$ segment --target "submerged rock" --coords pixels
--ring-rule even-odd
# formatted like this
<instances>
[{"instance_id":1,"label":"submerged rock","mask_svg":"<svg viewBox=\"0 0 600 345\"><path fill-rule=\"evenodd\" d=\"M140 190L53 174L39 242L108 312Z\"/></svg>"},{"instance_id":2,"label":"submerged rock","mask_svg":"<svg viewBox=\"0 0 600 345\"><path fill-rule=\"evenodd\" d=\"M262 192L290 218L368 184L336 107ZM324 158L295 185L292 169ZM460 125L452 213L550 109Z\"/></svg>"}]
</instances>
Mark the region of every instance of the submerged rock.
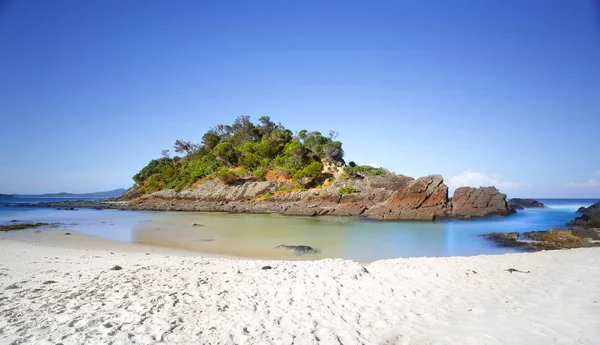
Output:
<instances>
[{"instance_id":1,"label":"submerged rock","mask_svg":"<svg viewBox=\"0 0 600 345\"><path fill-rule=\"evenodd\" d=\"M14 224L4 225L0 225L0 231L10 231L23 230L27 229L43 227L48 226L50 227L59 225L57 224L59 223L20 223L16 224L12 223Z\"/></svg>"},{"instance_id":2,"label":"submerged rock","mask_svg":"<svg viewBox=\"0 0 600 345\"><path fill-rule=\"evenodd\" d=\"M519 233L517 232L512 232L508 233L494 233L482 235L487 238L495 241L499 243L511 243L517 241L519 238Z\"/></svg>"},{"instance_id":3,"label":"submerged rock","mask_svg":"<svg viewBox=\"0 0 600 345\"><path fill-rule=\"evenodd\" d=\"M319 251L309 246L303 245L280 245L276 247L274 247L278 249L282 248L292 250L297 254L302 255L300 254L311 253L318 253Z\"/></svg>"}]
</instances>

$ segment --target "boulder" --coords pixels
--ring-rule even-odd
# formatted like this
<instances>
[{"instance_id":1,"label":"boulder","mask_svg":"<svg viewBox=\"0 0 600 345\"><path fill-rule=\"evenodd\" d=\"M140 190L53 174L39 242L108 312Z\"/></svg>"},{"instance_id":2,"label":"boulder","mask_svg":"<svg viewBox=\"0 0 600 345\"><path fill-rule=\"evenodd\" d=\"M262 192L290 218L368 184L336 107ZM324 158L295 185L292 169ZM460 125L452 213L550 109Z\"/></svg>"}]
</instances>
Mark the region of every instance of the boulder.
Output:
<instances>
[{"instance_id":1,"label":"boulder","mask_svg":"<svg viewBox=\"0 0 600 345\"><path fill-rule=\"evenodd\" d=\"M400 187L397 191L393 193L389 201L371 209L365 213L366 217L383 220L386 219L411 220L434 220L440 218L446 218L448 214L448 187L443 183L443 179L441 175L429 175L411 181Z\"/></svg>"},{"instance_id":2,"label":"boulder","mask_svg":"<svg viewBox=\"0 0 600 345\"><path fill-rule=\"evenodd\" d=\"M511 232L509 233L496 233L486 234L482 236L486 238L487 238L497 243L498 245L503 246L515 246L515 243L518 241L519 237L519 233L517 232Z\"/></svg>"},{"instance_id":3,"label":"boulder","mask_svg":"<svg viewBox=\"0 0 600 345\"><path fill-rule=\"evenodd\" d=\"M504 216L509 215L511 211L506 199L506 195L499 192L497 188L493 187L481 187L477 188L467 187L461 187L456 190L452 199L452 217L459 219L469 219L481 217L498 216Z\"/></svg>"},{"instance_id":4,"label":"boulder","mask_svg":"<svg viewBox=\"0 0 600 345\"><path fill-rule=\"evenodd\" d=\"M577 212L589 215L593 217L600 217L600 202L598 202L588 207L583 207L579 208Z\"/></svg>"},{"instance_id":5,"label":"boulder","mask_svg":"<svg viewBox=\"0 0 600 345\"><path fill-rule=\"evenodd\" d=\"M521 207L521 209L526 208L542 208L546 207L544 204L536 200L532 199L511 198L508 202L509 206L514 207Z\"/></svg>"},{"instance_id":6,"label":"boulder","mask_svg":"<svg viewBox=\"0 0 600 345\"><path fill-rule=\"evenodd\" d=\"M296 253L294 254L300 255L308 253L319 253L319 251L310 246L302 245L283 245L283 244L276 247L274 248L279 249L281 248L290 250L294 252Z\"/></svg>"},{"instance_id":7,"label":"boulder","mask_svg":"<svg viewBox=\"0 0 600 345\"><path fill-rule=\"evenodd\" d=\"M599 202L585 208L584 207L580 208L577 212L581 214L581 216L577 217L572 221L566 224L569 226L577 226L582 227L587 229L591 229L600 228L600 202Z\"/></svg>"}]
</instances>

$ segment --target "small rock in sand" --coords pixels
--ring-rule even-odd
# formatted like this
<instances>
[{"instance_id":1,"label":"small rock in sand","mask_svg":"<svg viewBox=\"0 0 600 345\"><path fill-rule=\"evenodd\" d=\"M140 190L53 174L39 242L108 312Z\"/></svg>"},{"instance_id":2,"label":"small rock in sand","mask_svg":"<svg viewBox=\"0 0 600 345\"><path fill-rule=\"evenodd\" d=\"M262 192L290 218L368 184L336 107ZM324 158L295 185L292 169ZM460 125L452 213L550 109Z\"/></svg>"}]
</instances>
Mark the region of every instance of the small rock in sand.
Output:
<instances>
[{"instance_id":1,"label":"small rock in sand","mask_svg":"<svg viewBox=\"0 0 600 345\"><path fill-rule=\"evenodd\" d=\"M268 265L267 266L263 266L262 268L263 270L267 270L272 269L272 267Z\"/></svg>"},{"instance_id":2,"label":"small rock in sand","mask_svg":"<svg viewBox=\"0 0 600 345\"><path fill-rule=\"evenodd\" d=\"M15 289L19 289L20 287L14 283L10 285L5 288L7 290Z\"/></svg>"},{"instance_id":3,"label":"small rock in sand","mask_svg":"<svg viewBox=\"0 0 600 345\"><path fill-rule=\"evenodd\" d=\"M53 280L49 280L44 282L43 281L43 285L54 284L58 282Z\"/></svg>"},{"instance_id":4,"label":"small rock in sand","mask_svg":"<svg viewBox=\"0 0 600 345\"><path fill-rule=\"evenodd\" d=\"M69 232L65 232L65 235L71 235L71 233Z\"/></svg>"},{"instance_id":5,"label":"small rock in sand","mask_svg":"<svg viewBox=\"0 0 600 345\"><path fill-rule=\"evenodd\" d=\"M203 227L204 225L196 223L194 223L193 222L192 227Z\"/></svg>"},{"instance_id":6,"label":"small rock in sand","mask_svg":"<svg viewBox=\"0 0 600 345\"><path fill-rule=\"evenodd\" d=\"M293 251L298 255L304 254L307 253L318 253L319 251L315 249L310 246L304 245L285 245L283 244L276 247L275 246L276 249L283 248L288 249Z\"/></svg>"},{"instance_id":7,"label":"small rock in sand","mask_svg":"<svg viewBox=\"0 0 600 345\"><path fill-rule=\"evenodd\" d=\"M117 270L121 270L124 268L120 267L122 266L116 265L109 270L119 271Z\"/></svg>"}]
</instances>

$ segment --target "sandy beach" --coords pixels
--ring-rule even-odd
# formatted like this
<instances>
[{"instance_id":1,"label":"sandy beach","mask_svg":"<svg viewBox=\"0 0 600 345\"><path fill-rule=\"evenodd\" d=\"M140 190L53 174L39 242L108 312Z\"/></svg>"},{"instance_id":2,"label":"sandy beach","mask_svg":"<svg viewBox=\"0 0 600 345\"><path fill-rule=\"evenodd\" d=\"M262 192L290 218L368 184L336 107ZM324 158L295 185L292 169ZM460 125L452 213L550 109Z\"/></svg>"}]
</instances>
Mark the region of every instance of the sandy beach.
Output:
<instances>
[{"instance_id":1,"label":"sandy beach","mask_svg":"<svg viewBox=\"0 0 600 345\"><path fill-rule=\"evenodd\" d=\"M251 260L198 256L184 251L154 250L144 247L107 241L95 242L75 233L71 237L55 230L44 240L36 240L33 234L19 238L3 236L0 240L0 344L281 344L597 344L600 334L600 248L491 256L400 259L377 261L367 265L351 261L330 259L304 262Z\"/></svg>"}]
</instances>

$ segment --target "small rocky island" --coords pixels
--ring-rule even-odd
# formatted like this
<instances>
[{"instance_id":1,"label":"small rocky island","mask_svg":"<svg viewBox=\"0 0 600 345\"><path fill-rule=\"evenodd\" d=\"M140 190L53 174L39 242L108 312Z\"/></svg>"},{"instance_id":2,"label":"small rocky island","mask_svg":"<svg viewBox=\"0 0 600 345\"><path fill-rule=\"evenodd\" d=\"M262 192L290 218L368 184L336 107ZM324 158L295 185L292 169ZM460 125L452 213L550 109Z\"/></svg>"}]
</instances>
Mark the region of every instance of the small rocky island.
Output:
<instances>
[{"instance_id":1,"label":"small rocky island","mask_svg":"<svg viewBox=\"0 0 600 345\"><path fill-rule=\"evenodd\" d=\"M172 157L168 150L163 151L162 157L153 160L133 177L135 184L120 197L99 201L82 201L41 204L47 207L69 207L110 208L136 210L209 211L244 213L277 213L285 215L319 216L323 215L344 216L358 216L378 220L414 220L469 219L493 216L507 216L512 212L505 196L494 187L460 187L451 198L441 175L434 175L416 178L393 173L387 170L345 161L341 142L336 140L338 134L332 130L327 136L315 131L301 130L295 134L280 124L276 124L267 116L261 117L258 124L251 123L249 116L241 116L231 125L218 125L204 134L200 144L177 140L174 146L176 156Z\"/></svg>"},{"instance_id":2,"label":"small rocky island","mask_svg":"<svg viewBox=\"0 0 600 345\"><path fill-rule=\"evenodd\" d=\"M13 198L13 197L12 195L4 194L0 194L0 198Z\"/></svg>"},{"instance_id":3,"label":"small rocky island","mask_svg":"<svg viewBox=\"0 0 600 345\"><path fill-rule=\"evenodd\" d=\"M563 249L586 247L596 247L600 246L600 202L586 208L582 207L578 211L581 215L565 225L569 228L558 228L542 231L498 233L486 234L485 237L493 241L499 245L534 251L542 250Z\"/></svg>"},{"instance_id":4,"label":"small rocky island","mask_svg":"<svg viewBox=\"0 0 600 345\"><path fill-rule=\"evenodd\" d=\"M528 208L542 208L546 207L544 204L536 200L532 199L513 198L508 201L509 207L510 207L516 210L522 210Z\"/></svg>"}]
</instances>

